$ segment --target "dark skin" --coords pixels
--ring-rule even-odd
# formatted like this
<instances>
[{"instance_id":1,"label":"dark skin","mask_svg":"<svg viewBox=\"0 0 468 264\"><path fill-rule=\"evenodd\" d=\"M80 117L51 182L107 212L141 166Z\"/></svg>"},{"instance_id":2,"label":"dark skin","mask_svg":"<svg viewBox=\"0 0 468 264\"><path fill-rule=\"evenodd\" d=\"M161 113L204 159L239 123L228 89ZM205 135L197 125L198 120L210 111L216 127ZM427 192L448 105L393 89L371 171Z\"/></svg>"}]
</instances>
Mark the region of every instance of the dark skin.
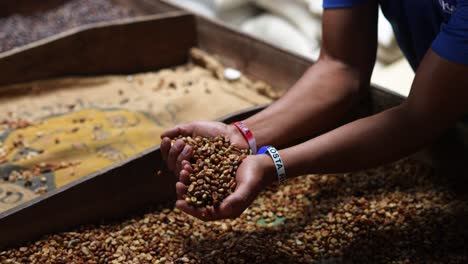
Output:
<instances>
[{"instance_id":1,"label":"dark skin","mask_svg":"<svg viewBox=\"0 0 468 264\"><path fill-rule=\"evenodd\" d=\"M336 173L368 168L394 161L417 151L433 141L447 129L454 125L468 110L468 67L450 62L435 54L432 50L428 50L416 73L409 97L400 105L378 114L352 122L298 145L280 150L280 154L285 164L287 178L314 173ZM354 8L325 10L323 18L323 40L320 58L284 96L265 110L243 121L252 131L256 138L258 146L269 145L278 146L286 144L296 139L328 129L337 124L356 104L366 91L375 61L377 37L377 1L370 1ZM215 122L195 122L178 126L163 133L162 138L161 149L169 167L180 177L176 187L178 196L177 207L194 216L206 221L237 217L248 207L262 189L277 180L273 162L267 155L250 156L242 163L236 175L238 186L235 192L225 199L217 209L196 209L188 206L182 198L187 189L188 177L191 170L189 161L191 148L179 140L171 148L170 139L178 135L205 136L225 135L230 137L235 144L248 149L248 144L235 127Z\"/></svg>"}]
</instances>

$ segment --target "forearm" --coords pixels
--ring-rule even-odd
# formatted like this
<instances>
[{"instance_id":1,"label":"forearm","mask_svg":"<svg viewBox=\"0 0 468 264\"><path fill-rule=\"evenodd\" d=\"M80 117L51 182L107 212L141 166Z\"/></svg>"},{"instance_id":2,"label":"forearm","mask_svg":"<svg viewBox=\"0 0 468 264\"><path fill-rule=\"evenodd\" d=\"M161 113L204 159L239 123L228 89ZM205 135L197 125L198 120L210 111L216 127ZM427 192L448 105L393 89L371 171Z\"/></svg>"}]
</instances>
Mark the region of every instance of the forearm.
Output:
<instances>
[{"instance_id":1,"label":"forearm","mask_svg":"<svg viewBox=\"0 0 468 264\"><path fill-rule=\"evenodd\" d=\"M368 86L368 82L359 80L357 73L352 71L350 68L336 62L325 59L321 59L305 73L301 79L281 98L263 111L243 121L253 132L256 138L258 146L269 145L281 146L298 139L313 135L333 127L340 121L359 100L364 89L363 86Z\"/></svg>"},{"instance_id":2,"label":"forearm","mask_svg":"<svg viewBox=\"0 0 468 264\"><path fill-rule=\"evenodd\" d=\"M455 64L441 58L430 49L418 69L409 97L400 105L378 114L352 122L306 142L280 151L282 157L285 163L286 172L290 177L312 173L335 173L346 172L368 168L394 161L417 151L433 141L446 130L468 113L468 89L467 66Z\"/></svg>"},{"instance_id":3,"label":"forearm","mask_svg":"<svg viewBox=\"0 0 468 264\"><path fill-rule=\"evenodd\" d=\"M418 150L436 138L445 129L439 124L434 124L431 120L409 113L405 106L399 106L379 114L350 123L318 137L296 146L282 150L280 153L285 163L288 177L314 173L340 173L369 168L397 160Z\"/></svg>"}]
</instances>

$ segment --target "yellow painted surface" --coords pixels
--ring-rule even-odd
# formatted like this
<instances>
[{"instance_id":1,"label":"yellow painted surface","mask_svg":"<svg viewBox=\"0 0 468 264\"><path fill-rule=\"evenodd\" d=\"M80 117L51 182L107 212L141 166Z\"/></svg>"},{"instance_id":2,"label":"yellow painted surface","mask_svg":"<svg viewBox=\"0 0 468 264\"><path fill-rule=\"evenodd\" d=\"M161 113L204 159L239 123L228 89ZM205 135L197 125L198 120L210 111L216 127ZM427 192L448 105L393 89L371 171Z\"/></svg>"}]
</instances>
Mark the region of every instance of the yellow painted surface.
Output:
<instances>
[{"instance_id":1,"label":"yellow painted surface","mask_svg":"<svg viewBox=\"0 0 468 264\"><path fill-rule=\"evenodd\" d=\"M36 164L43 162L59 163L64 162L80 162L78 165L55 171L55 187L60 187L77 179L130 157L135 154L160 143L159 136L163 130L142 113L125 110L83 110L75 113L50 118L38 125L19 130L13 131L3 143L7 147L13 144L13 141L21 136L29 148L36 150L44 150L43 154L27 159L21 159L12 163L23 168L31 168ZM18 150L10 154L9 160L13 160ZM85 122L76 122L81 119Z\"/></svg>"}]
</instances>

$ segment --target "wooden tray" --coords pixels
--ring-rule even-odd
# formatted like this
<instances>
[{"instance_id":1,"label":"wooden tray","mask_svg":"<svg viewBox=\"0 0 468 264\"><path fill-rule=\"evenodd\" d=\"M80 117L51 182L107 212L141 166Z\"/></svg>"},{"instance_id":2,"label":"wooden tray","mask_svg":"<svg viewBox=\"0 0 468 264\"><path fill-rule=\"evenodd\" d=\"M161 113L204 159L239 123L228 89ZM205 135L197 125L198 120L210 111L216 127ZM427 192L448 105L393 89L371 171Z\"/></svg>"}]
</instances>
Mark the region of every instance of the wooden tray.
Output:
<instances>
[{"instance_id":1,"label":"wooden tray","mask_svg":"<svg viewBox=\"0 0 468 264\"><path fill-rule=\"evenodd\" d=\"M274 84L277 89L284 90L289 88L305 71L313 62L267 44L211 21L179 11L168 13L88 26L69 31L13 51L0 54L0 85L57 77L75 75L123 74L148 71L186 63L188 59L188 52L191 47L196 46L210 53L218 55L224 64L238 69L252 78L266 80ZM125 161L81 179L0 214L0 248L17 245L26 241L35 239L44 234L64 230L80 224L90 223L105 219L117 218L162 202L175 200L175 178L167 173L158 177L155 173L163 167L158 146ZM361 109L369 109L376 112L398 104L404 99L400 96L382 88L372 87L368 100L362 104ZM257 107L223 117L220 121L229 122L245 118L262 109ZM1 96L13 91L0 91ZM162 4L162 8L171 9L166 5Z\"/></svg>"}]
</instances>

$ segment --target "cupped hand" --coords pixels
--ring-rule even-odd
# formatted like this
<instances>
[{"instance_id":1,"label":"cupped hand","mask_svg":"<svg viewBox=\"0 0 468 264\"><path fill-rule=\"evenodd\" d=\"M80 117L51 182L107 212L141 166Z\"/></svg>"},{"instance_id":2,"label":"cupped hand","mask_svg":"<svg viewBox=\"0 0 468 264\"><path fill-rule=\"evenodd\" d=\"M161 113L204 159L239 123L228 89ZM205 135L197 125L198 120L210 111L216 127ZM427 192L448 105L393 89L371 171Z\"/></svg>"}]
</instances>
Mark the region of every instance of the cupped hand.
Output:
<instances>
[{"instance_id":1,"label":"cupped hand","mask_svg":"<svg viewBox=\"0 0 468 264\"><path fill-rule=\"evenodd\" d=\"M189 175L191 171L191 165L187 162L183 162L179 178L179 182L176 185L177 198L176 207L183 211L204 221L211 221L238 217L254 200L262 189L275 181L275 172L274 165L270 157L266 155L251 155L243 160L236 173L236 178L237 186L234 192L224 199L219 206L207 208L195 208L187 203L184 198L188 188L189 182Z\"/></svg>"},{"instance_id":2,"label":"cupped hand","mask_svg":"<svg viewBox=\"0 0 468 264\"><path fill-rule=\"evenodd\" d=\"M198 136L206 137L227 136L230 140L231 144L236 144L239 148L248 149L248 143L240 132L236 127L219 122L201 121L179 125L166 131L161 135L162 141L160 147L163 159L165 160L169 169L177 175L180 173L183 168L182 163L187 164L191 156L192 148L181 139L178 140L172 145L170 141L180 135L193 137Z\"/></svg>"}]
</instances>

